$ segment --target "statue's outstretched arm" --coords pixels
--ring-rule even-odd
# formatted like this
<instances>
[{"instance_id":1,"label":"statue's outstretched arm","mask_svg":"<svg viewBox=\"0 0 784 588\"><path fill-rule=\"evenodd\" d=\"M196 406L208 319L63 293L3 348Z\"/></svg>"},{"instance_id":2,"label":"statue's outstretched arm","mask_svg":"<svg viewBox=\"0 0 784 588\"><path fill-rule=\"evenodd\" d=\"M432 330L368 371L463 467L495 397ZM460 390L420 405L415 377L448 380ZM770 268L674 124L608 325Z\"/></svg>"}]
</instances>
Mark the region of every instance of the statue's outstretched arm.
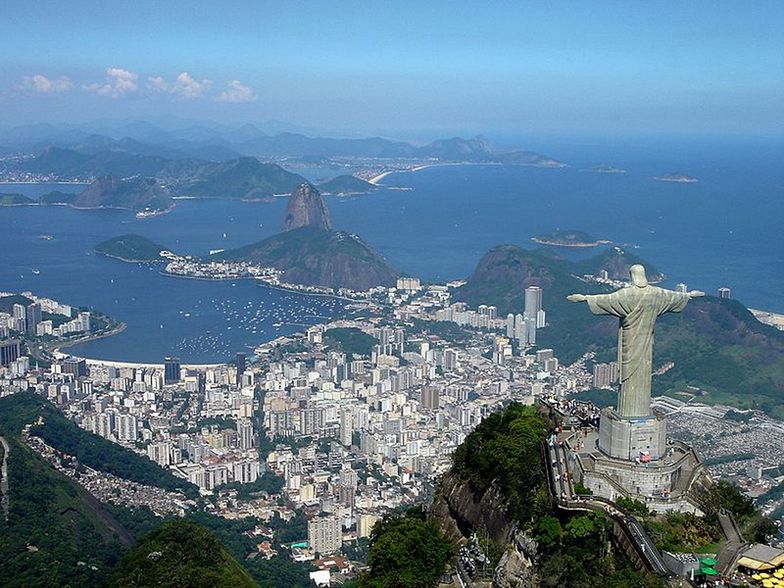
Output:
<instances>
[{"instance_id":1,"label":"statue's outstretched arm","mask_svg":"<svg viewBox=\"0 0 784 588\"><path fill-rule=\"evenodd\" d=\"M697 290L693 290L688 292L689 299L690 298L702 297L706 294L702 291Z\"/></svg>"},{"instance_id":2,"label":"statue's outstretched arm","mask_svg":"<svg viewBox=\"0 0 784 588\"><path fill-rule=\"evenodd\" d=\"M568 301L573 302L582 302L587 301L588 297L584 294L579 294L575 293L577 294L571 294L566 297Z\"/></svg>"}]
</instances>

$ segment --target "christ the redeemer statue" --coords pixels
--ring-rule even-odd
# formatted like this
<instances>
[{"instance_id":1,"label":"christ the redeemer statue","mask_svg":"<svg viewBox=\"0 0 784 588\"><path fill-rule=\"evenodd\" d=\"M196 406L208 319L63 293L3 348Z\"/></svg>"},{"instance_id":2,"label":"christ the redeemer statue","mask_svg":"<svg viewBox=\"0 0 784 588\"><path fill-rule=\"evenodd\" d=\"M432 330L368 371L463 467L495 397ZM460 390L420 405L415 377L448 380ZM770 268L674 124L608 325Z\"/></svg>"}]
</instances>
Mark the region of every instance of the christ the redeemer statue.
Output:
<instances>
[{"instance_id":1,"label":"christ the redeemer statue","mask_svg":"<svg viewBox=\"0 0 784 588\"><path fill-rule=\"evenodd\" d=\"M648 285L643 265L635 264L630 267L631 285L608 294L591 295L573 294L566 298L572 302L587 302L592 313L596 315L611 315L619 318L618 341L618 366L621 385L617 412L623 418L646 417L650 415L652 360L654 329L657 317L665 313L683 311L690 298L705 296L702 291L678 292Z\"/></svg>"}]
</instances>

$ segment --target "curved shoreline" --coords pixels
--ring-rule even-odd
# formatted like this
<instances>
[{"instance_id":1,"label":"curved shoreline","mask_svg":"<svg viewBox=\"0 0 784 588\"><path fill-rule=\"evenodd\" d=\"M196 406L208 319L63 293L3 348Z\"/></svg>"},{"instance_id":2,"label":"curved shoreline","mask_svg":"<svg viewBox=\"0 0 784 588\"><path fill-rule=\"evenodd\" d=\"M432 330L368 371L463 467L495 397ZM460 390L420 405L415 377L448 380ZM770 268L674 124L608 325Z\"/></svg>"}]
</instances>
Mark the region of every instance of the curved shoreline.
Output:
<instances>
[{"instance_id":1,"label":"curved shoreline","mask_svg":"<svg viewBox=\"0 0 784 588\"><path fill-rule=\"evenodd\" d=\"M87 335L73 340L55 343L57 344L49 350L53 357L57 357L59 355L69 355L61 353L60 349L71 347L79 344L86 343L120 334L122 332L127 328L127 323L123 322L119 322L116 326L109 330L94 334Z\"/></svg>"}]
</instances>

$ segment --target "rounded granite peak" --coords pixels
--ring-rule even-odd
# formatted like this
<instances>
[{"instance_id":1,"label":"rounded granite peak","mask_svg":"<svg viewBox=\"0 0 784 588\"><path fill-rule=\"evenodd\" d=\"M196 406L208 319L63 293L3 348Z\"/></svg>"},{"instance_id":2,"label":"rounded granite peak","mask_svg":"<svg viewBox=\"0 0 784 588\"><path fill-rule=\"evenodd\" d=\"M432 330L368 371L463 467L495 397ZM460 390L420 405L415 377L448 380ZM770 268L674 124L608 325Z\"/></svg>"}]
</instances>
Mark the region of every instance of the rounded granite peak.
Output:
<instances>
[{"instance_id":1,"label":"rounded granite peak","mask_svg":"<svg viewBox=\"0 0 784 588\"><path fill-rule=\"evenodd\" d=\"M331 222L329 210L323 197L317 189L308 183L303 183L292 192L284 215L282 226L282 231L288 231L305 226L310 226L331 230Z\"/></svg>"}]
</instances>

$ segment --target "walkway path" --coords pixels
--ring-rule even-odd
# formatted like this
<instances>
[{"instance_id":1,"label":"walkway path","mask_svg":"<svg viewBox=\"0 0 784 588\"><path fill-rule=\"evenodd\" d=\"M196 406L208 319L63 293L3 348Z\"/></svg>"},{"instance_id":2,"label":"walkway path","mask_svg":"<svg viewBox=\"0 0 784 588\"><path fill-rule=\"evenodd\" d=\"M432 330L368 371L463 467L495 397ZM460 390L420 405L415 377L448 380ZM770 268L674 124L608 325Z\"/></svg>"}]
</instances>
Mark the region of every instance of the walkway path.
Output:
<instances>
[{"instance_id":1,"label":"walkway path","mask_svg":"<svg viewBox=\"0 0 784 588\"><path fill-rule=\"evenodd\" d=\"M4 519L8 522L9 514L9 483L7 461L8 456L10 451L10 447L4 437L0 436L0 443L3 447L3 456L2 465L0 468L0 503L4 515Z\"/></svg>"},{"instance_id":2,"label":"walkway path","mask_svg":"<svg viewBox=\"0 0 784 588\"><path fill-rule=\"evenodd\" d=\"M571 479L567 479L567 472L566 459L562 445L553 437L550 442L546 443L546 456L551 492L560 508L567 510L576 510L600 512L618 522L631 539L636 551L647 564L650 569L659 575L668 576L670 572L664 563L662 556L650 537L636 518L630 514L618 508L614 502L599 497L574 495Z\"/></svg>"}]
</instances>

